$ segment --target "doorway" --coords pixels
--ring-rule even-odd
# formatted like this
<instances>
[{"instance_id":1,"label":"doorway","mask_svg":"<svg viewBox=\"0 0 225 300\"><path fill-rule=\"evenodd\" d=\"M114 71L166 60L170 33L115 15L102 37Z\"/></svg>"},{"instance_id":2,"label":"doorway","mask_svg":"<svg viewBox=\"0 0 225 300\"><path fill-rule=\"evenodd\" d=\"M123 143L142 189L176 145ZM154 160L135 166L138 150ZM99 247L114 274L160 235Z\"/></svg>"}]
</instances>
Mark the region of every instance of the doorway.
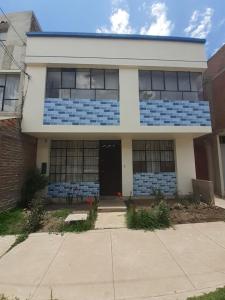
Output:
<instances>
[{"instance_id":1,"label":"doorway","mask_svg":"<svg viewBox=\"0 0 225 300\"><path fill-rule=\"evenodd\" d=\"M100 192L100 196L116 196L117 194L122 192L122 179L121 156L121 140L106 140L100 141L99 158L99 170Z\"/></svg>"}]
</instances>

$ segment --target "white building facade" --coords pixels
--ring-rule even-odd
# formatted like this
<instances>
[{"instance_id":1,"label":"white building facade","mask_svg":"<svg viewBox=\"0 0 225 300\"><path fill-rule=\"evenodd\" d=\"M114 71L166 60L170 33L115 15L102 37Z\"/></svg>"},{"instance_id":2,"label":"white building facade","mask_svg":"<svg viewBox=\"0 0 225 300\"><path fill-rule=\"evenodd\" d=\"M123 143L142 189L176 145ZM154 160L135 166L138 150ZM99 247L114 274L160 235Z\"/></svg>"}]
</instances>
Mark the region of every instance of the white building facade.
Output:
<instances>
[{"instance_id":1,"label":"white building facade","mask_svg":"<svg viewBox=\"0 0 225 300\"><path fill-rule=\"evenodd\" d=\"M37 166L49 176L48 195L53 198L65 198L70 194L111 196L120 193L124 196L151 196L157 189L170 198L176 193L185 195L192 192L192 179L196 178L193 139L211 132L209 105L203 98L202 87L202 73L207 67L204 47L205 41L201 39L128 35L92 34L32 32L27 36L26 70L30 77L23 109L22 131L38 138Z\"/></svg>"}]
</instances>

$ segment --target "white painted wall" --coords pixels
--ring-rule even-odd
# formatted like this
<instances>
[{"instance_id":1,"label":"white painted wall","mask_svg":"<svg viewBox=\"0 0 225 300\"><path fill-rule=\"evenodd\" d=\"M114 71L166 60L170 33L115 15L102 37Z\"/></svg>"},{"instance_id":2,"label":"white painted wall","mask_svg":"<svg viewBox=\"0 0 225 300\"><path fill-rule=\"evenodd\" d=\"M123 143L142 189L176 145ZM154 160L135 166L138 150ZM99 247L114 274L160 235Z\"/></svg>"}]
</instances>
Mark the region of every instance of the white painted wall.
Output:
<instances>
[{"instance_id":1,"label":"white painted wall","mask_svg":"<svg viewBox=\"0 0 225 300\"><path fill-rule=\"evenodd\" d=\"M102 39L88 38L66 37L28 37L26 61L28 64L32 63L57 64L83 64L131 66L138 66L159 68L190 68L201 70L207 68L204 44L190 43L175 41L132 40L118 39Z\"/></svg>"},{"instance_id":2,"label":"white painted wall","mask_svg":"<svg viewBox=\"0 0 225 300\"><path fill-rule=\"evenodd\" d=\"M122 192L123 196L130 196L133 192L133 167L132 148L132 139L129 137L124 137L121 141L122 162Z\"/></svg>"},{"instance_id":3,"label":"white painted wall","mask_svg":"<svg viewBox=\"0 0 225 300\"><path fill-rule=\"evenodd\" d=\"M42 162L43 163L47 163L47 174L45 175L49 175L50 157L50 140L48 139L38 139L37 148L37 158L36 162L37 168L41 169Z\"/></svg>"},{"instance_id":4,"label":"white painted wall","mask_svg":"<svg viewBox=\"0 0 225 300\"><path fill-rule=\"evenodd\" d=\"M192 192L192 179L196 179L195 160L194 154L193 139L191 136L185 136L181 137L177 137L175 141L176 149L175 153L176 157L176 162L177 184L177 190L179 194L184 195Z\"/></svg>"}]
</instances>

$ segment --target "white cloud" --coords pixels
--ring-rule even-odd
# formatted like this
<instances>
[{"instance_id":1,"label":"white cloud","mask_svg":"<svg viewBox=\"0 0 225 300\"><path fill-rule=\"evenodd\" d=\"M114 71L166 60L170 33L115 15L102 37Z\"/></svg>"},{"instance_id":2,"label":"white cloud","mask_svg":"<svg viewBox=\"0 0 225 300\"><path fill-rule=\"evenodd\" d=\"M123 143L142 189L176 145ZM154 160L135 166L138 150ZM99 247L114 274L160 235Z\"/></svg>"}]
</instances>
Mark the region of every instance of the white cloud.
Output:
<instances>
[{"instance_id":1,"label":"white cloud","mask_svg":"<svg viewBox=\"0 0 225 300\"><path fill-rule=\"evenodd\" d=\"M186 34L192 37L199 38L206 38L210 31L212 26L212 18L214 11L212 8L206 8L204 12L200 12L199 10L195 10L192 14L191 18L190 19L188 27L186 27L184 31L185 31Z\"/></svg>"},{"instance_id":2,"label":"white cloud","mask_svg":"<svg viewBox=\"0 0 225 300\"><path fill-rule=\"evenodd\" d=\"M130 25L129 20L130 16L128 12L124 9L119 8L115 10L110 17L110 22L111 24L110 28L103 26L97 29L97 32L100 33L109 33L128 34L133 33L134 31Z\"/></svg>"},{"instance_id":3,"label":"white cloud","mask_svg":"<svg viewBox=\"0 0 225 300\"><path fill-rule=\"evenodd\" d=\"M150 16L155 20L149 25L143 26L140 31L141 34L154 35L170 35L173 29L174 25L171 20L170 21L167 17L167 6L162 2L157 2L153 4L152 4L150 8Z\"/></svg>"}]
</instances>

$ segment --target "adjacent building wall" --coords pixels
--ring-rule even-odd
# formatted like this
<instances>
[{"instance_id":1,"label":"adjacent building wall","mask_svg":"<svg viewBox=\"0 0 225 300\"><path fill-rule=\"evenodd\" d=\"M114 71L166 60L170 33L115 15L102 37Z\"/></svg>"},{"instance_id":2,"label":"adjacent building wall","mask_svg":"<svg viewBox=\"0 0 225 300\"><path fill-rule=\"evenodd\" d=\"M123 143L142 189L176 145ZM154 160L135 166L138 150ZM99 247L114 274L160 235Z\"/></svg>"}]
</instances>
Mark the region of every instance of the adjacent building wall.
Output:
<instances>
[{"instance_id":1,"label":"adjacent building wall","mask_svg":"<svg viewBox=\"0 0 225 300\"><path fill-rule=\"evenodd\" d=\"M23 184L27 171L35 167L36 153L36 139L30 136L20 133L20 121L15 118L13 119L0 120L0 211L11 207L15 206L20 199L21 195L21 188Z\"/></svg>"}]
</instances>

